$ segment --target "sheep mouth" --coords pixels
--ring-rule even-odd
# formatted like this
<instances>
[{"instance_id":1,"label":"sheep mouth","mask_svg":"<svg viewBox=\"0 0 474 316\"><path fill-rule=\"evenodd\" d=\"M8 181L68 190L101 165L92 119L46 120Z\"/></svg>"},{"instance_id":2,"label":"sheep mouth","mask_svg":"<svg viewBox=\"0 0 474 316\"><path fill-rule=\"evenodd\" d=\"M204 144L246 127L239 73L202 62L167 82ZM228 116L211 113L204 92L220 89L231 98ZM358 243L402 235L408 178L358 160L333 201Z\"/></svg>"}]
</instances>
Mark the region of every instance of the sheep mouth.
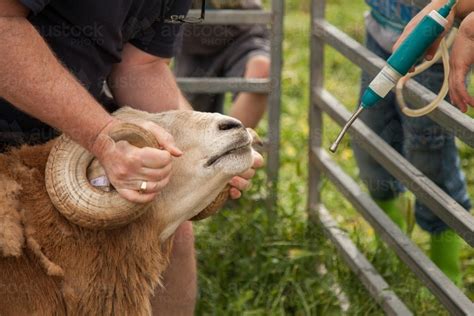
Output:
<instances>
[{"instance_id":1,"label":"sheep mouth","mask_svg":"<svg viewBox=\"0 0 474 316\"><path fill-rule=\"evenodd\" d=\"M240 143L220 154L213 156L206 162L205 167L209 167L215 164L223 158L233 154L237 155L242 154L246 152L250 149L251 142L248 142L243 145Z\"/></svg>"}]
</instances>

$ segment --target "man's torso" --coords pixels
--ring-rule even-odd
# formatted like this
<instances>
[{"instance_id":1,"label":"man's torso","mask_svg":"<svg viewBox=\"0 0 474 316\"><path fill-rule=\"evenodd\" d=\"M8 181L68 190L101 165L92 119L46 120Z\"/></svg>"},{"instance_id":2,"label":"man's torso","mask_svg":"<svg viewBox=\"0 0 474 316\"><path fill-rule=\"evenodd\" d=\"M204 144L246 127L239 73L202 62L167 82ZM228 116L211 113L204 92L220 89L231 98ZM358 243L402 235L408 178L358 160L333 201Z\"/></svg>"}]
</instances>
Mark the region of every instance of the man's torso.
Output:
<instances>
[{"instance_id":1,"label":"man's torso","mask_svg":"<svg viewBox=\"0 0 474 316\"><path fill-rule=\"evenodd\" d=\"M158 0L21 0L25 6L31 10L28 19L48 44L61 63L69 69L81 83L94 97L99 98L101 93L104 81L110 72L113 65L121 61L121 55L124 44L129 42L148 53L162 57L171 57L175 38L179 29L177 25L160 23L156 21L164 15L177 14L186 14L190 4L190 0L169 0L165 2ZM24 142L21 138L12 135L25 135L30 142L42 142L54 136L54 132L44 124L33 118L21 112L0 98L0 143L10 143L9 139L20 139L12 143Z\"/></svg>"},{"instance_id":2,"label":"man's torso","mask_svg":"<svg viewBox=\"0 0 474 316\"><path fill-rule=\"evenodd\" d=\"M142 31L147 29L160 17L162 10L162 1L144 0L52 0L37 14L30 14L28 19L37 29L42 36L48 43L57 56L77 77L90 91L94 95L98 95L102 86L102 81L109 72L113 64L120 62L123 45L135 37Z\"/></svg>"}]
</instances>

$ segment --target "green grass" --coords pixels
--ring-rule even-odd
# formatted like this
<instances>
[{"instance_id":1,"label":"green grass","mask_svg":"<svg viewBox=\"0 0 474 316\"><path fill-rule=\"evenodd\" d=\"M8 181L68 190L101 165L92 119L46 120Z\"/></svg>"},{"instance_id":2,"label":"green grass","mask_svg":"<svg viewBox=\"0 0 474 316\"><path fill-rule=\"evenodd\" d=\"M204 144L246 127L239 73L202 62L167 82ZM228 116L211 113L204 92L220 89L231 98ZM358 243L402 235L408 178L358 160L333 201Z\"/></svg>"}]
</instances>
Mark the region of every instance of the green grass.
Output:
<instances>
[{"instance_id":1,"label":"green grass","mask_svg":"<svg viewBox=\"0 0 474 316\"><path fill-rule=\"evenodd\" d=\"M307 141L308 131L307 118L309 98L309 28L308 1L293 1L287 1L287 12L285 27L282 109L281 152L281 161L279 191L280 201L275 214L270 214L263 200L267 193L263 173L258 174L251 190L241 200L229 204L219 215L195 225L199 268L199 297L197 314L208 315L338 315L342 313L335 288L340 287L351 303L347 314L362 315L383 315L381 310L337 254L335 249L324 237L319 229L309 223L306 213L307 185ZM373 231L329 182L324 180L322 187L324 203L343 227L411 310L420 315L443 315L442 308L436 300L398 259L390 250L375 245ZM356 104L358 95L360 70L332 49L328 48L325 53L325 87L352 110ZM363 13L366 8L362 1L334 0L329 2L327 9L327 19L359 41L363 41ZM474 251L466 245L463 250L464 292L474 298ZM358 170L347 138L335 158L347 173L358 181ZM460 143L460 152L471 196L474 196L474 150ZM327 147L340 128L325 117L324 143ZM427 250L428 236L417 228L412 238L422 249Z\"/></svg>"}]
</instances>

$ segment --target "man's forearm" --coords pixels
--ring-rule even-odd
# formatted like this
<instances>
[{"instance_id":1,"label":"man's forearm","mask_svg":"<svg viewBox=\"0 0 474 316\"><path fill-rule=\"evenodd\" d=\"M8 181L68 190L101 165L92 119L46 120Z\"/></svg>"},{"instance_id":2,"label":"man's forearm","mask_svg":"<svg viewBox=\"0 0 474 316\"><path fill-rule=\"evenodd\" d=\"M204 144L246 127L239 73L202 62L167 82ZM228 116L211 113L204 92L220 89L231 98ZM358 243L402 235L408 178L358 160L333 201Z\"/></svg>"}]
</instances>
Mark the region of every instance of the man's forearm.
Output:
<instances>
[{"instance_id":1,"label":"man's forearm","mask_svg":"<svg viewBox=\"0 0 474 316\"><path fill-rule=\"evenodd\" d=\"M192 109L177 86L175 78L168 65L161 61L154 62L141 65L136 65L132 67L118 67L112 73L108 81L111 90L116 101L121 105L127 105L150 112L154 112L178 109L184 109L188 110Z\"/></svg>"},{"instance_id":2,"label":"man's forearm","mask_svg":"<svg viewBox=\"0 0 474 316\"><path fill-rule=\"evenodd\" d=\"M0 64L0 96L8 101L18 108L69 135L86 148L91 149L97 135L112 119L109 115L68 71L59 62L40 35L25 18L17 17L0 17Z\"/></svg>"}]
</instances>

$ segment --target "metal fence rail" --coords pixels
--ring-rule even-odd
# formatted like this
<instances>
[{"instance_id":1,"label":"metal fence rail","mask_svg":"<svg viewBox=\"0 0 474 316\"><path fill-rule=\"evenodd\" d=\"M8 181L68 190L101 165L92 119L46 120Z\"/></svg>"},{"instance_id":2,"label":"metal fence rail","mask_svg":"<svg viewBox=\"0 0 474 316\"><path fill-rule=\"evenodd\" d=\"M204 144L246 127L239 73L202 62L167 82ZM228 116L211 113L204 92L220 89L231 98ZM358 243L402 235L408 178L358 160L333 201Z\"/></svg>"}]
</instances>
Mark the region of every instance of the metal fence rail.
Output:
<instances>
[{"instance_id":1,"label":"metal fence rail","mask_svg":"<svg viewBox=\"0 0 474 316\"><path fill-rule=\"evenodd\" d=\"M207 10L205 19L204 24L225 24L227 25L232 24L270 24L272 21L272 13L267 11L257 10ZM189 16L193 16L197 17L201 14L201 10L189 10Z\"/></svg>"},{"instance_id":2,"label":"metal fence rail","mask_svg":"<svg viewBox=\"0 0 474 316\"><path fill-rule=\"evenodd\" d=\"M271 89L270 79L255 79L233 78L212 78L200 77L198 78L177 78L177 81L181 89L186 92L197 93L205 91L209 93L238 92L241 91L263 93L268 93Z\"/></svg>"},{"instance_id":3,"label":"metal fence rail","mask_svg":"<svg viewBox=\"0 0 474 316\"><path fill-rule=\"evenodd\" d=\"M277 199L276 194L278 178L280 137L281 81L284 3L284 0L271 0L271 11L255 10L208 10L203 24L221 24L229 25L234 24L268 24L271 28L271 54L270 79L217 78L177 78L177 82L183 92L195 93L251 92L264 93L269 93L268 104L268 135L265 148L267 153L266 165L269 190L270 194L268 198L268 205L272 210L276 205ZM199 16L201 10L190 10L189 16Z\"/></svg>"},{"instance_id":4,"label":"metal fence rail","mask_svg":"<svg viewBox=\"0 0 474 316\"><path fill-rule=\"evenodd\" d=\"M388 284L358 249L344 231L338 228L337 224L325 207L321 206L318 210L317 219L322 225L327 235L339 250L348 263L350 267L358 276L376 301L386 310L393 314L412 315L412 314L402 301L396 295L390 288Z\"/></svg>"},{"instance_id":5,"label":"metal fence rail","mask_svg":"<svg viewBox=\"0 0 474 316\"><path fill-rule=\"evenodd\" d=\"M384 296L379 278L368 278L359 271L361 262L365 262L365 258L348 255L348 251L358 251L351 246L338 241L338 230L320 199L321 179L323 175L327 177L397 254L402 260L441 302L450 313L457 315L474 315L474 305L400 230L362 189L344 172L321 146L323 130L322 113L326 113L341 126L351 115L328 91L324 90L323 80L324 58L324 45L330 45L354 63L372 75L376 74L385 62L324 19L326 0L312 0L311 67L311 100L309 117L310 131L310 150L308 207L311 219L318 221L340 251L344 259L354 272L358 275L373 297L388 314L406 315L408 310L391 291L391 297ZM474 217L466 212L463 208L367 127L363 122L357 121L350 130L353 139L376 160L415 194L418 199L428 206L470 245L474 247ZM474 146L474 120L462 114L445 101L439 108L429 115L432 119L453 133L468 145ZM412 81L407 86L407 97L413 106L421 106L434 98L434 94L417 83ZM428 1L404 1L421 6Z\"/></svg>"},{"instance_id":6,"label":"metal fence rail","mask_svg":"<svg viewBox=\"0 0 474 316\"><path fill-rule=\"evenodd\" d=\"M375 160L386 168L386 170L396 177L409 189L415 194L417 198L430 208L433 212L445 221L450 227L456 231L472 246L474 246L474 217L429 179L425 176L395 150L385 142L361 122L359 121L351 128L350 133L354 142L370 153ZM325 90L316 92L315 99L317 106L328 114L339 124L342 125L349 119L350 113L340 104Z\"/></svg>"}]
</instances>

